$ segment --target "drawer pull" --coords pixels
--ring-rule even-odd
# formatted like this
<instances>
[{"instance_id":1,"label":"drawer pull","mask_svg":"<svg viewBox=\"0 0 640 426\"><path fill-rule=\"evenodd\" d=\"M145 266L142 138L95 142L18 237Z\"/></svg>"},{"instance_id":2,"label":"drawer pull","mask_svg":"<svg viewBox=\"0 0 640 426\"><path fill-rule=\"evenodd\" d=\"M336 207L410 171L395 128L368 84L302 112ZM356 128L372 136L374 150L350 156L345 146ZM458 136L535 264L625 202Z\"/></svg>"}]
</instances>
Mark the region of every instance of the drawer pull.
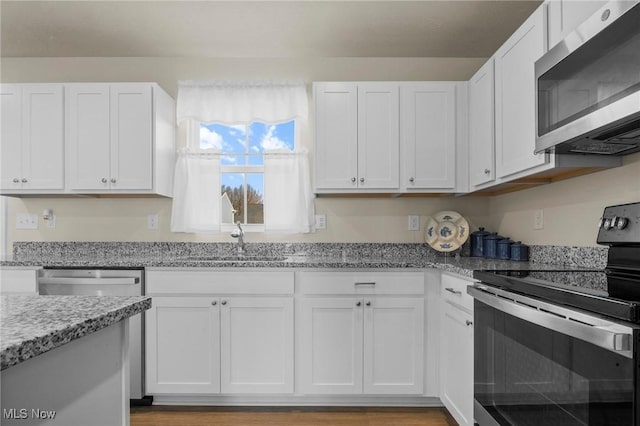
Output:
<instances>
[{"instance_id":1,"label":"drawer pull","mask_svg":"<svg viewBox=\"0 0 640 426\"><path fill-rule=\"evenodd\" d=\"M463 293L460 291L455 290L452 288L445 288L445 290L453 294L457 295L461 295Z\"/></svg>"},{"instance_id":2,"label":"drawer pull","mask_svg":"<svg viewBox=\"0 0 640 426\"><path fill-rule=\"evenodd\" d=\"M364 285L374 285L377 283L373 282L355 282L356 287L357 286Z\"/></svg>"},{"instance_id":3,"label":"drawer pull","mask_svg":"<svg viewBox=\"0 0 640 426\"><path fill-rule=\"evenodd\" d=\"M468 320L466 320L466 324L467 326L471 326L473 323L472 321Z\"/></svg>"}]
</instances>

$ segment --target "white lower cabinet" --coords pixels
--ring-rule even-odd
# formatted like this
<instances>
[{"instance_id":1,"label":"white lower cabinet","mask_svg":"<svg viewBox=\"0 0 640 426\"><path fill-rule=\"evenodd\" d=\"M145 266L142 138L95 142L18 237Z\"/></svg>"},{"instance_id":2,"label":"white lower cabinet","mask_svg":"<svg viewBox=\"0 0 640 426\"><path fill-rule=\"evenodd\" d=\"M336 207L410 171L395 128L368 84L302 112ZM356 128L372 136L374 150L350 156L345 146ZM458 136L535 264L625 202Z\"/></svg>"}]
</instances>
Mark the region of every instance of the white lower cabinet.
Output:
<instances>
[{"instance_id":1,"label":"white lower cabinet","mask_svg":"<svg viewBox=\"0 0 640 426\"><path fill-rule=\"evenodd\" d=\"M0 270L0 294L38 294L37 275L40 267L2 267Z\"/></svg>"},{"instance_id":2,"label":"white lower cabinet","mask_svg":"<svg viewBox=\"0 0 640 426\"><path fill-rule=\"evenodd\" d=\"M220 393L220 309L216 299L203 297L153 297L152 308L146 312L146 390L148 394L163 393Z\"/></svg>"},{"instance_id":3,"label":"white lower cabinet","mask_svg":"<svg viewBox=\"0 0 640 426\"><path fill-rule=\"evenodd\" d=\"M307 273L301 277L300 287L309 293L300 297L299 320L299 364L296 370L300 376L300 392L306 394L343 394L388 395L397 394L414 395L423 393L424 381L423 367L424 363L424 275L420 273L402 277L399 273L373 273L367 275L336 272L330 282L331 273ZM402 295L382 295L375 292L396 291ZM415 293L417 287L421 293L412 296L402 294L403 290ZM399 280L395 289L390 285L395 277ZM337 293L324 295L328 291Z\"/></svg>"},{"instance_id":4,"label":"white lower cabinet","mask_svg":"<svg viewBox=\"0 0 640 426\"><path fill-rule=\"evenodd\" d=\"M288 285L293 293L293 274L263 273L262 283L257 276L253 283L237 282L234 295L229 291L234 275L243 273L215 272L206 273L201 270L191 272L147 272L147 293L153 296L153 307L146 314L146 390L148 394L228 394L293 393L293 357L294 351L293 296L277 295ZM204 282L208 283L207 294L173 296L167 293L193 290L202 291ZM157 295L153 291L164 291ZM166 285L173 281L175 286Z\"/></svg>"},{"instance_id":5,"label":"white lower cabinet","mask_svg":"<svg viewBox=\"0 0 640 426\"><path fill-rule=\"evenodd\" d=\"M459 277L446 274L442 274L441 289L441 327L440 350L440 397L442 402L460 426L470 426L474 425L473 412L473 343L474 339L473 326L473 300L466 292L466 286L472 284L474 280L469 280Z\"/></svg>"}]
</instances>

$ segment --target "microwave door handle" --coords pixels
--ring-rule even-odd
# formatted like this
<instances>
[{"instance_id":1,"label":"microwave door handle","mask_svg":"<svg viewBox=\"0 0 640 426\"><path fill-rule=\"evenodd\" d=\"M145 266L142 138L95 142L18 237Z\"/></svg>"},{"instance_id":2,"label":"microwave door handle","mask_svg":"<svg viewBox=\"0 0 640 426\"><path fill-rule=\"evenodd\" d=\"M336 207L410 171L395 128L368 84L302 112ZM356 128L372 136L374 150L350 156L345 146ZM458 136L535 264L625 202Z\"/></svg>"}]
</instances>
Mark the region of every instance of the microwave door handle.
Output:
<instances>
[{"instance_id":1,"label":"microwave door handle","mask_svg":"<svg viewBox=\"0 0 640 426\"><path fill-rule=\"evenodd\" d=\"M629 358L633 358L632 349L632 329L621 325L595 318L594 321L598 324L589 324L585 322L578 322L558 314L546 312L535 307L536 300L528 299L527 302L532 301L531 305L519 303L482 290L487 286L477 285L468 287L467 292L477 300L493 308L523 320L537 325L590 343ZM558 312L565 311L569 314L573 311L560 307L554 306L554 310Z\"/></svg>"},{"instance_id":2,"label":"microwave door handle","mask_svg":"<svg viewBox=\"0 0 640 426\"><path fill-rule=\"evenodd\" d=\"M41 277L37 280L39 284L49 285L53 284L58 285L111 285L134 285L140 283L140 279L136 277L125 277L103 278L89 278L67 277Z\"/></svg>"}]
</instances>

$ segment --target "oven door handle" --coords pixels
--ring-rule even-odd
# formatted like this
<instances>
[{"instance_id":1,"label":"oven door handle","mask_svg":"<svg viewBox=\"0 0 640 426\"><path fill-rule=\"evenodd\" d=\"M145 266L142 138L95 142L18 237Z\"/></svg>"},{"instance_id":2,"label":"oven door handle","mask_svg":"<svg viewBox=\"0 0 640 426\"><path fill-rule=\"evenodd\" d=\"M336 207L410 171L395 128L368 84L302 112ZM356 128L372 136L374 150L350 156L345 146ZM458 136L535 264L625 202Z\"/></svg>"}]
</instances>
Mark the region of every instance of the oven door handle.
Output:
<instances>
[{"instance_id":1,"label":"oven door handle","mask_svg":"<svg viewBox=\"0 0 640 426\"><path fill-rule=\"evenodd\" d=\"M563 307L532 299L480 284L467 287L467 292L477 300L491 307L508 314L534 324L587 342L629 358L633 358L632 349L633 328L629 327L600 318L587 315ZM476 327L478 323L476 318Z\"/></svg>"}]
</instances>

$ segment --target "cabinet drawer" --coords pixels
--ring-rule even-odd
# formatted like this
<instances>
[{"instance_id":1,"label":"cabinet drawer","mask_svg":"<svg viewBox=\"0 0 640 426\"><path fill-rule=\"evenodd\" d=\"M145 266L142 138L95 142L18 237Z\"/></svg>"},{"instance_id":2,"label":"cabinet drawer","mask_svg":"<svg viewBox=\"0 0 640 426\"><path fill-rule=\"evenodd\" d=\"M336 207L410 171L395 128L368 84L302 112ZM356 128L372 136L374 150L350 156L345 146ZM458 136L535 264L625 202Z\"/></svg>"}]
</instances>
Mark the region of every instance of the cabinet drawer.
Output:
<instances>
[{"instance_id":1,"label":"cabinet drawer","mask_svg":"<svg viewBox=\"0 0 640 426\"><path fill-rule=\"evenodd\" d=\"M268 271L251 269L253 270L220 271L198 270L146 270L146 294L247 294L293 294L294 288L294 272Z\"/></svg>"},{"instance_id":2,"label":"cabinet drawer","mask_svg":"<svg viewBox=\"0 0 640 426\"><path fill-rule=\"evenodd\" d=\"M467 292L467 286L472 284L477 281L470 279L466 279L456 276L450 275L443 273L441 280L441 291L443 300L459 305L471 311L473 310L473 298Z\"/></svg>"},{"instance_id":3,"label":"cabinet drawer","mask_svg":"<svg viewBox=\"0 0 640 426\"><path fill-rule=\"evenodd\" d=\"M37 272L39 268L32 268L28 269L22 268L13 268L9 267L0 269L0 294L18 293L23 294L38 294L37 281Z\"/></svg>"},{"instance_id":4,"label":"cabinet drawer","mask_svg":"<svg viewBox=\"0 0 640 426\"><path fill-rule=\"evenodd\" d=\"M376 271L358 272L332 272L302 272L298 274L297 279L298 290L304 294L331 294L335 295L346 294L352 295L365 294L379 295L390 294L400 295L407 294L420 295L424 294L424 274L420 272L380 272Z\"/></svg>"}]
</instances>

